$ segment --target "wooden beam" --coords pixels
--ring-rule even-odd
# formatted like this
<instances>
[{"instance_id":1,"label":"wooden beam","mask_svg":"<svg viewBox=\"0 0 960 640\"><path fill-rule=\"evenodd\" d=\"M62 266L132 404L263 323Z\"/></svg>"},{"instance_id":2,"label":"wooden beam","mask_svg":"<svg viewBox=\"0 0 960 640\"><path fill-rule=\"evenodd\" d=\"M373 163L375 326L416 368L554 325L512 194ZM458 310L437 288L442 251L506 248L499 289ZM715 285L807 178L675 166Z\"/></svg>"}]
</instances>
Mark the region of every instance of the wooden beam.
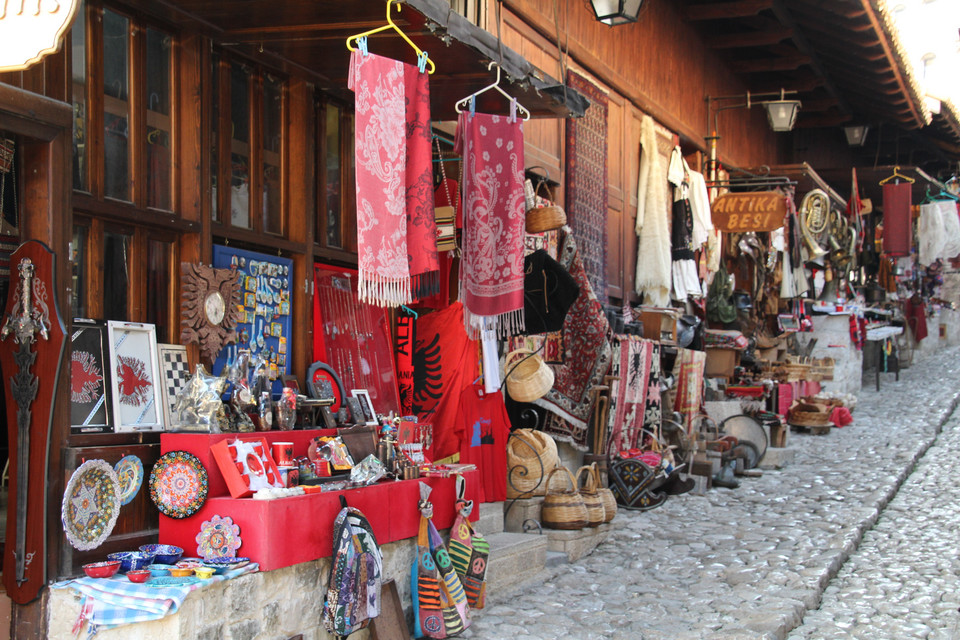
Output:
<instances>
[{"instance_id":1,"label":"wooden beam","mask_svg":"<svg viewBox=\"0 0 960 640\"><path fill-rule=\"evenodd\" d=\"M790 37L794 33L790 28L780 27L761 31L747 32L707 36L704 41L708 47L714 49L727 49L757 47L777 44Z\"/></svg>"},{"instance_id":2,"label":"wooden beam","mask_svg":"<svg viewBox=\"0 0 960 640\"><path fill-rule=\"evenodd\" d=\"M821 112L840 106L840 102L837 98L831 97L825 98L808 98L802 99L802 113Z\"/></svg>"},{"instance_id":3,"label":"wooden beam","mask_svg":"<svg viewBox=\"0 0 960 640\"><path fill-rule=\"evenodd\" d=\"M701 5L689 6L683 11L687 21L704 21L721 19L738 18L752 16L771 8L774 0L736 0L738 1Z\"/></svg>"},{"instance_id":4,"label":"wooden beam","mask_svg":"<svg viewBox=\"0 0 960 640\"><path fill-rule=\"evenodd\" d=\"M778 92L782 89L788 89L797 91L801 93L810 92L825 86L826 81L823 77L814 75L813 73L805 70L792 77L785 77L781 80L777 80L776 83L763 83L750 86L750 90L757 93L767 93Z\"/></svg>"},{"instance_id":5,"label":"wooden beam","mask_svg":"<svg viewBox=\"0 0 960 640\"><path fill-rule=\"evenodd\" d=\"M810 56L804 55L798 55L796 56L736 61L729 63L730 69L737 73L756 73L778 71L786 71L795 70L802 66L810 64L811 60Z\"/></svg>"},{"instance_id":6,"label":"wooden beam","mask_svg":"<svg viewBox=\"0 0 960 640\"><path fill-rule=\"evenodd\" d=\"M814 116L806 115L805 117L803 108L797 118L796 128L828 128L840 126L853 120L853 116L849 114L837 113L839 112L819 114Z\"/></svg>"}]
</instances>

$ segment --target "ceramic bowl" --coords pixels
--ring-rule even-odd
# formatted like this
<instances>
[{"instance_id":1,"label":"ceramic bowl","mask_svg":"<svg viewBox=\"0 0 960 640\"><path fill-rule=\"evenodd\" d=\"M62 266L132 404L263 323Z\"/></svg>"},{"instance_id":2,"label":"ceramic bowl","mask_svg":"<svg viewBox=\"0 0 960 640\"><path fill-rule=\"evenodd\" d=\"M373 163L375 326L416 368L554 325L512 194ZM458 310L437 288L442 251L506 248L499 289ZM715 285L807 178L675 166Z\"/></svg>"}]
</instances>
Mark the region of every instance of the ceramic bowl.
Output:
<instances>
[{"instance_id":1,"label":"ceramic bowl","mask_svg":"<svg viewBox=\"0 0 960 640\"><path fill-rule=\"evenodd\" d=\"M191 576L194 572L194 568L180 567L174 567L170 568L170 577L184 577Z\"/></svg>"},{"instance_id":2,"label":"ceramic bowl","mask_svg":"<svg viewBox=\"0 0 960 640\"><path fill-rule=\"evenodd\" d=\"M194 558L189 558L175 563L175 566L181 568L188 568L193 569L197 567L204 566L204 562L200 559Z\"/></svg>"},{"instance_id":3,"label":"ceramic bowl","mask_svg":"<svg viewBox=\"0 0 960 640\"><path fill-rule=\"evenodd\" d=\"M87 576L94 578L108 578L116 574L122 563L118 560L110 560L112 561L97 562L83 565L83 569Z\"/></svg>"},{"instance_id":4,"label":"ceramic bowl","mask_svg":"<svg viewBox=\"0 0 960 640\"><path fill-rule=\"evenodd\" d=\"M174 545L158 544L150 544L139 547L140 552L154 555L154 562L158 564L164 564L171 565L176 564L183 554L183 549Z\"/></svg>"},{"instance_id":5,"label":"ceramic bowl","mask_svg":"<svg viewBox=\"0 0 960 640\"><path fill-rule=\"evenodd\" d=\"M146 569L139 569L137 570L132 570L128 571L126 575L129 581L136 583L143 583L150 579L151 575L151 571Z\"/></svg>"},{"instance_id":6,"label":"ceramic bowl","mask_svg":"<svg viewBox=\"0 0 960 640\"><path fill-rule=\"evenodd\" d=\"M215 572L215 569L212 567L201 566L194 569L194 572L197 577L201 579L211 579Z\"/></svg>"},{"instance_id":7,"label":"ceramic bowl","mask_svg":"<svg viewBox=\"0 0 960 640\"><path fill-rule=\"evenodd\" d=\"M146 567L151 573L153 577L163 577L170 576L171 565L163 564L151 564Z\"/></svg>"},{"instance_id":8,"label":"ceramic bowl","mask_svg":"<svg viewBox=\"0 0 960 640\"><path fill-rule=\"evenodd\" d=\"M125 572L132 570L143 569L154 562L154 556L140 551L128 551L126 552L111 553L107 556L109 560L118 560L121 562L120 571Z\"/></svg>"}]
</instances>

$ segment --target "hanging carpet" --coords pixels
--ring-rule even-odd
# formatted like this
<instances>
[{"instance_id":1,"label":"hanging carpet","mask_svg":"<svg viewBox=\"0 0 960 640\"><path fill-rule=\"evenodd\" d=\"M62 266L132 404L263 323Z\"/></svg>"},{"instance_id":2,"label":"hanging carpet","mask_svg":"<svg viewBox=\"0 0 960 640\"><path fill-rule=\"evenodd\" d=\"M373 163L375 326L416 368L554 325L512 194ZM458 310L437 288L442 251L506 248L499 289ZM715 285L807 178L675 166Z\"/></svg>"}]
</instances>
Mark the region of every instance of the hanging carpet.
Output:
<instances>
[{"instance_id":1,"label":"hanging carpet","mask_svg":"<svg viewBox=\"0 0 960 640\"><path fill-rule=\"evenodd\" d=\"M608 416L609 432L618 436L611 442L609 452L614 453L642 446L642 433L644 427L654 434L659 427L661 414L660 379L660 345L656 342L629 335L615 336L611 376L615 378L611 383L609 395L611 404Z\"/></svg>"}]
</instances>

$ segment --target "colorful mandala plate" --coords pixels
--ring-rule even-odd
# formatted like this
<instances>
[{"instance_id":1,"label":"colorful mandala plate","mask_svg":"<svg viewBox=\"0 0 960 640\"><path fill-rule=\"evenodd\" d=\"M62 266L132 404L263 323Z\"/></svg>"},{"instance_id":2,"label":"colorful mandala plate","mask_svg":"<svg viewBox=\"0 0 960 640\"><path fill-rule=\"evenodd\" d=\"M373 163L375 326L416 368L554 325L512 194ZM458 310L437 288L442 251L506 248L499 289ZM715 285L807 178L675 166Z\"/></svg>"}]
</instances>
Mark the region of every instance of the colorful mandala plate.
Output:
<instances>
[{"instance_id":1,"label":"colorful mandala plate","mask_svg":"<svg viewBox=\"0 0 960 640\"><path fill-rule=\"evenodd\" d=\"M97 548L112 533L120 508L120 482L114 469L104 460L89 460L81 465L73 474L68 483L63 497L61 511L62 524L68 540L77 550L89 550Z\"/></svg>"},{"instance_id":2,"label":"colorful mandala plate","mask_svg":"<svg viewBox=\"0 0 960 640\"><path fill-rule=\"evenodd\" d=\"M235 557L237 549L241 546L240 530L238 525L234 524L231 518L214 515L211 520L203 523L199 532L195 538L198 545L198 554L206 561L218 558L226 558Z\"/></svg>"},{"instance_id":3,"label":"colorful mandala plate","mask_svg":"<svg viewBox=\"0 0 960 640\"><path fill-rule=\"evenodd\" d=\"M199 459L186 451L172 451L162 456L153 467L149 482L151 499L162 513L173 518L185 518L195 514L205 502L208 491L208 474Z\"/></svg>"},{"instance_id":4,"label":"colorful mandala plate","mask_svg":"<svg viewBox=\"0 0 960 640\"><path fill-rule=\"evenodd\" d=\"M140 459L134 455L127 455L117 462L114 469L119 479L120 485L120 497L121 505L126 505L136 496L142 484L144 473L143 465Z\"/></svg>"}]
</instances>

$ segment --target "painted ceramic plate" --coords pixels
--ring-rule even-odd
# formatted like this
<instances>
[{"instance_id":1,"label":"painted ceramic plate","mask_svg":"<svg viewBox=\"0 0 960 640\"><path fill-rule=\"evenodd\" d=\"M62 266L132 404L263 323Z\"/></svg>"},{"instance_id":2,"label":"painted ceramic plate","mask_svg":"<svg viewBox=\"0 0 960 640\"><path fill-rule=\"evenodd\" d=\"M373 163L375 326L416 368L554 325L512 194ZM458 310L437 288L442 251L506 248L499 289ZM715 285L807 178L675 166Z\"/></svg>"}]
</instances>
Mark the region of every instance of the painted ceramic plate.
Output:
<instances>
[{"instance_id":1,"label":"painted ceramic plate","mask_svg":"<svg viewBox=\"0 0 960 640\"><path fill-rule=\"evenodd\" d=\"M231 518L214 515L211 520L203 523L199 532L195 538L198 545L198 554L206 561L218 558L227 558L234 557L241 544L240 531L239 526L233 523Z\"/></svg>"},{"instance_id":2,"label":"painted ceramic plate","mask_svg":"<svg viewBox=\"0 0 960 640\"><path fill-rule=\"evenodd\" d=\"M117 462L114 469L117 474L120 484L120 499L121 505L126 505L136 496L142 484L144 473L143 465L140 459L134 455L127 455Z\"/></svg>"},{"instance_id":3,"label":"painted ceramic plate","mask_svg":"<svg viewBox=\"0 0 960 640\"><path fill-rule=\"evenodd\" d=\"M208 489L208 473L198 458L188 452L182 451L172 451L162 456L153 467L150 478L150 497L162 513L173 518L186 518L197 512L206 500Z\"/></svg>"},{"instance_id":4,"label":"painted ceramic plate","mask_svg":"<svg viewBox=\"0 0 960 640\"><path fill-rule=\"evenodd\" d=\"M225 567L229 570L237 569L245 566L250 563L250 558L242 557L218 557L203 561L205 565L217 567Z\"/></svg>"},{"instance_id":5,"label":"painted ceramic plate","mask_svg":"<svg viewBox=\"0 0 960 640\"><path fill-rule=\"evenodd\" d=\"M77 550L91 550L97 548L112 533L120 508L120 482L114 469L104 460L89 460L81 465L70 478L63 496L61 511L62 524L68 540Z\"/></svg>"},{"instance_id":6,"label":"painted ceramic plate","mask_svg":"<svg viewBox=\"0 0 960 640\"><path fill-rule=\"evenodd\" d=\"M151 587L165 587L186 586L200 582L200 579L190 576L179 577L165 576L161 576L159 577L151 578L146 584Z\"/></svg>"}]
</instances>

